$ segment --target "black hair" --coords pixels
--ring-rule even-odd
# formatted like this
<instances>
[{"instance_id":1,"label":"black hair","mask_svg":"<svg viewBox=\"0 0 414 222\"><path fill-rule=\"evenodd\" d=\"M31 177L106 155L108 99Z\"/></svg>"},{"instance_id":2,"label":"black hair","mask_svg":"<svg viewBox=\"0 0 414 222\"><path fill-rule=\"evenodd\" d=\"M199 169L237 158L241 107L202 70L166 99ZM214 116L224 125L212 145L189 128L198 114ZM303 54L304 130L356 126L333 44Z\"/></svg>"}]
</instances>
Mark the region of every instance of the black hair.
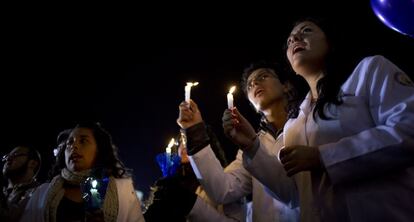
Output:
<instances>
[{"instance_id":1,"label":"black hair","mask_svg":"<svg viewBox=\"0 0 414 222\"><path fill-rule=\"evenodd\" d=\"M91 130L96 141L97 147L97 154L94 168L101 170L102 168L104 174L118 178L127 177L131 176L130 174L131 170L126 168L122 161L118 158L118 149L113 143L111 135L103 128L100 123L92 122L81 122L75 126L72 130L78 128L86 128ZM62 169L66 167L65 160L65 149L61 149L58 154L56 162L52 169L52 173L50 174L52 177L58 175Z\"/></svg>"},{"instance_id":2,"label":"black hair","mask_svg":"<svg viewBox=\"0 0 414 222\"><path fill-rule=\"evenodd\" d=\"M305 17L296 21L293 26L294 27L303 22L312 22L324 32L328 45L329 51L325 58L325 66L324 75L317 83L318 98L316 102L313 117L315 120L316 114L322 119L329 119L324 112L325 105L329 104L340 105L342 102L340 95L341 86L350 75L355 64L356 58L349 58L350 53L345 53L347 47L336 43L345 41L341 41L344 36L336 30L334 24L328 23L326 19L322 18L309 17ZM296 109L297 111L300 104L296 104ZM291 117L297 117L297 113ZM285 45L285 52L287 48L287 45ZM347 58L343 57L346 54ZM300 100L304 99L305 95Z\"/></svg>"},{"instance_id":3,"label":"black hair","mask_svg":"<svg viewBox=\"0 0 414 222\"><path fill-rule=\"evenodd\" d=\"M62 131L58 134L57 139L57 145L61 144L63 142L67 142L65 141L69 138L70 132L71 134L72 129L66 129Z\"/></svg>"},{"instance_id":4,"label":"black hair","mask_svg":"<svg viewBox=\"0 0 414 222\"><path fill-rule=\"evenodd\" d=\"M273 71L271 74L275 77L279 79L282 84L283 84L288 80L289 76L286 69L282 67L279 63L273 63L262 60L256 62L254 62L248 65L243 71L241 81L241 86L243 90L247 97L247 91L248 83L247 81L250 75L255 71L259 69L269 69Z\"/></svg>"}]
</instances>

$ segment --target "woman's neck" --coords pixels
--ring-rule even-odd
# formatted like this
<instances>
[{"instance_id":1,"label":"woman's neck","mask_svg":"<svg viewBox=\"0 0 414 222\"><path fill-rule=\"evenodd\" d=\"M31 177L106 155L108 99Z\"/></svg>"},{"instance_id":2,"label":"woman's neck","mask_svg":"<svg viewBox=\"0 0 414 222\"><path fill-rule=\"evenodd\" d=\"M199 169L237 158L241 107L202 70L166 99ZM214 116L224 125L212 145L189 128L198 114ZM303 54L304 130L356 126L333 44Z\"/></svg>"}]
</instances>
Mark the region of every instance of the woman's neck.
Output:
<instances>
[{"instance_id":1,"label":"woman's neck","mask_svg":"<svg viewBox=\"0 0 414 222\"><path fill-rule=\"evenodd\" d=\"M317 84L320 79L324 76L324 73L320 71L320 72L310 74L306 75L303 76L306 81L308 84L310 88L311 92L312 100L315 101L318 99L319 95L318 89L317 88Z\"/></svg>"}]
</instances>

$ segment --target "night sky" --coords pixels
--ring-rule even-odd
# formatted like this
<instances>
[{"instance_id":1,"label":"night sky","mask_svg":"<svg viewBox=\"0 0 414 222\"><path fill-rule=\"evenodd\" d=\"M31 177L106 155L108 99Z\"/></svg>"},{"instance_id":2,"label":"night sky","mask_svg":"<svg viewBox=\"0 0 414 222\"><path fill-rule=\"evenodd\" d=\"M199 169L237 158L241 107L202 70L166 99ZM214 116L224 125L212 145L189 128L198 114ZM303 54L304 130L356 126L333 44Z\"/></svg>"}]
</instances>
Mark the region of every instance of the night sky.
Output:
<instances>
[{"instance_id":1,"label":"night sky","mask_svg":"<svg viewBox=\"0 0 414 222\"><path fill-rule=\"evenodd\" d=\"M241 72L250 62L265 59L279 61L284 58L282 48L294 19L308 15L321 15L339 26L342 32L351 36L344 43L353 49L355 54L365 56L379 54L386 56L413 78L414 66L412 55L414 48L414 40L386 27L374 16L368 1L362 1L340 7L318 3L304 6L299 0L288 5L278 3L274 6L257 4L225 8L217 6L195 7L191 10L169 10L156 7L141 8L134 13L121 11L83 12L81 18L75 12L65 17L56 12L49 16L43 13L16 14L8 18L3 31L3 60L0 88L2 138L0 142L1 155L19 144L28 144L40 150L45 159L41 177L45 178L51 161L57 135L61 130L72 127L80 120L97 120L112 134L115 144L119 147L121 158L129 168L133 169L137 187L147 193L148 187L162 174L154 160L155 155L164 150L170 138L176 135L179 129L176 123L179 103L184 99L184 86L186 81L198 81L200 85L192 89L192 98L198 103L205 121L211 124L227 149L228 160L234 158L235 149L223 135L221 125L221 117L226 105L226 94L230 86L239 83ZM241 90L235 92L235 105L257 126L258 118L247 102Z\"/></svg>"}]
</instances>

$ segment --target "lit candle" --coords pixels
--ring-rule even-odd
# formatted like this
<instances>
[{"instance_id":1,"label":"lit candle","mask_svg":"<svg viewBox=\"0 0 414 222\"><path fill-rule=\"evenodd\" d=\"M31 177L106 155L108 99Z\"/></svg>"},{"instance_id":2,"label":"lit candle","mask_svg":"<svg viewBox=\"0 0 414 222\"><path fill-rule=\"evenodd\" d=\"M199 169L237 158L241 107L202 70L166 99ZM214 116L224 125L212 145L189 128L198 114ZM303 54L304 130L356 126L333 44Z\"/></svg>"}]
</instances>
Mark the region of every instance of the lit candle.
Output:
<instances>
[{"instance_id":1,"label":"lit candle","mask_svg":"<svg viewBox=\"0 0 414 222\"><path fill-rule=\"evenodd\" d=\"M193 86L195 86L199 84L198 82L187 82L187 85L185 87L185 100L188 104L190 102L191 88Z\"/></svg>"},{"instance_id":2,"label":"lit candle","mask_svg":"<svg viewBox=\"0 0 414 222\"><path fill-rule=\"evenodd\" d=\"M171 160L171 151L172 151L171 149L175 142L174 138L172 138L169 143L166 149L166 166L169 168L173 164Z\"/></svg>"},{"instance_id":3,"label":"lit candle","mask_svg":"<svg viewBox=\"0 0 414 222\"><path fill-rule=\"evenodd\" d=\"M91 187L90 191L92 197L91 198L91 203L93 208L101 207L100 206L101 202L100 195L97 188L98 182L96 180L92 180L91 182L92 188Z\"/></svg>"},{"instance_id":4,"label":"lit candle","mask_svg":"<svg viewBox=\"0 0 414 222\"><path fill-rule=\"evenodd\" d=\"M228 95L227 93L227 97L228 109L232 109L234 107L233 100L234 100L233 95L234 90L235 92L236 86L232 86L230 89Z\"/></svg>"},{"instance_id":5,"label":"lit candle","mask_svg":"<svg viewBox=\"0 0 414 222\"><path fill-rule=\"evenodd\" d=\"M172 138L169 143L166 149L166 153L169 154L171 154L171 149L175 142L174 138Z\"/></svg>"}]
</instances>

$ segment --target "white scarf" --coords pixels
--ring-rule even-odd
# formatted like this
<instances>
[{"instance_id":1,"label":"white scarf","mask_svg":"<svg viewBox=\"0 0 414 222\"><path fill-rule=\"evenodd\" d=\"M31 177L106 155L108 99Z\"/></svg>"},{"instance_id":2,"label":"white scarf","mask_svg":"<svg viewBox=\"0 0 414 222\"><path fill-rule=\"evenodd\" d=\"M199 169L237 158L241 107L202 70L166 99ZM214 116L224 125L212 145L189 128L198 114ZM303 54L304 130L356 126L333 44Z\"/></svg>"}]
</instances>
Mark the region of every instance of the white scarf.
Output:
<instances>
[{"instance_id":1,"label":"white scarf","mask_svg":"<svg viewBox=\"0 0 414 222\"><path fill-rule=\"evenodd\" d=\"M63 187L65 182L74 185L79 185L91 174L91 170L76 172L69 171L69 170L65 168L61 170L61 174L53 178L49 186L49 190L46 197L45 216L45 221L56 222L56 216L58 207L60 202L64 195L65 191ZM104 221L109 222L116 221L118 213L118 195L115 180L113 177L109 177L109 181L104 201L103 207Z\"/></svg>"}]
</instances>

